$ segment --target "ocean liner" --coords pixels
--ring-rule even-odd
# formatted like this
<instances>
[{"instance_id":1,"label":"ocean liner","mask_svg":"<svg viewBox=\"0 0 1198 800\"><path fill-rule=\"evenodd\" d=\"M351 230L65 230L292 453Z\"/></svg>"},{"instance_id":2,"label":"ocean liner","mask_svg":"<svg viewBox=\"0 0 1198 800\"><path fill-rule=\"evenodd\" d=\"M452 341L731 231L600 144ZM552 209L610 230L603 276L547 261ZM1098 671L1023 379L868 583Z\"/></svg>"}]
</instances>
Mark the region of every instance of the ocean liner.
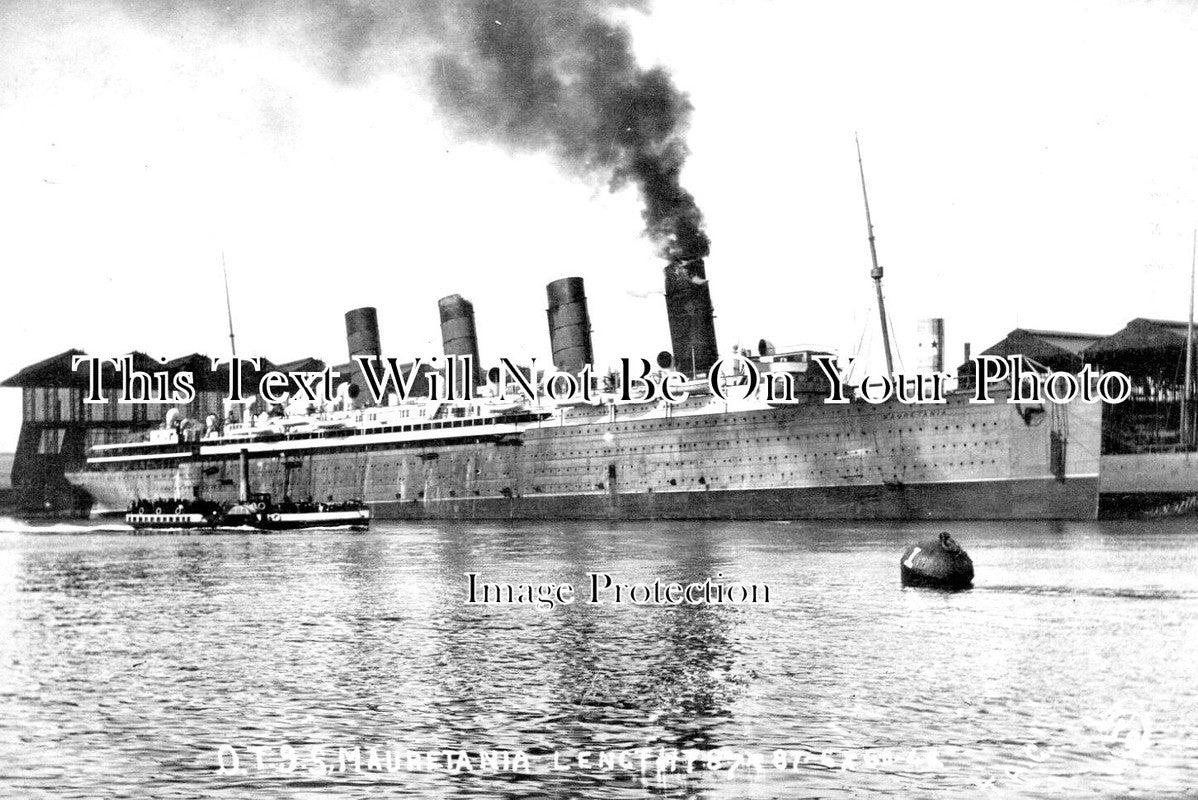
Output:
<instances>
[{"instance_id":1,"label":"ocean liner","mask_svg":"<svg viewBox=\"0 0 1198 800\"><path fill-rule=\"evenodd\" d=\"M123 512L141 497L174 497L229 503L237 498L239 474L258 491L289 501L365 502L376 519L1083 519L1097 517L1102 403L1010 404L1000 388L993 404L971 403L972 391L948 392L944 404L826 403L832 383L813 361L824 353L795 349L780 352L763 339L756 350L740 354L767 379L789 382L794 394L788 403L753 397L722 399L708 380L692 380L685 402L624 399L602 392L591 402L556 403L546 399L403 400L364 406L360 372L338 385L334 403L222 423L212 414L203 430L170 421L143 440L94 445L81 468L65 477L90 495L92 514ZM701 258L666 266L664 288L673 352L659 355L659 364L704 377L718 359L709 287ZM590 323L582 278L557 279L547 287L549 330L555 368L573 374L594 363ZM457 294L439 301L444 354L480 359L472 304ZM375 308L361 308L345 314L350 357L381 358ZM884 334L886 321L871 224L871 254ZM894 374L885 336L888 373Z\"/></svg>"},{"instance_id":2,"label":"ocean liner","mask_svg":"<svg viewBox=\"0 0 1198 800\"><path fill-rule=\"evenodd\" d=\"M395 399L360 407L364 375L347 367L332 402L222 422L211 413L203 429L181 424L176 411L143 440L95 444L81 469L66 473L67 480L86 491L93 514L124 512L142 498L168 497L230 504L247 485L286 502L364 502L377 519L1083 519L1097 517L1103 405L1087 402L1008 404L1009 391L995 390L992 404L971 403L972 391L949 392L941 404L909 404L895 398L879 403L826 404L834 379L814 361L830 354L798 349L779 352L767 341L739 356L768 383L790 386L785 402L759 394L720 393L713 366L720 362L704 259L674 257L663 272L672 351L659 354L658 367L690 373L689 397L681 402L601 393L587 402L496 396L465 400ZM594 365L589 314L582 278L568 277L548 284L548 320L553 366L572 375ZM444 355L470 357L468 383L483 384L473 305L457 294L438 302ZM359 308L345 314L350 360L382 358L375 308ZM895 375L863 165L860 179L888 377Z\"/></svg>"},{"instance_id":3,"label":"ocean liner","mask_svg":"<svg viewBox=\"0 0 1198 800\"><path fill-rule=\"evenodd\" d=\"M277 497L315 498L335 502L363 499L377 519L669 519L933 519L1092 518L1097 515L1101 404L1018 406L1005 403L1001 391L992 405L968 403L971 393L949 393L945 405L824 404L828 387L815 378L808 351L755 355L764 371L785 370L799 377L798 403L774 406L760 400L726 401L699 390L683 403L621 401L605 396L598 405L421 401L230 424L196 439L167 428L153 432L147 441L94 446L83 469L67 477L93 497L93 513L122 511L142 497L200 497L221 503L235 500L240 458L247 459L252 485Z\"/></svg>"}]
</instances>

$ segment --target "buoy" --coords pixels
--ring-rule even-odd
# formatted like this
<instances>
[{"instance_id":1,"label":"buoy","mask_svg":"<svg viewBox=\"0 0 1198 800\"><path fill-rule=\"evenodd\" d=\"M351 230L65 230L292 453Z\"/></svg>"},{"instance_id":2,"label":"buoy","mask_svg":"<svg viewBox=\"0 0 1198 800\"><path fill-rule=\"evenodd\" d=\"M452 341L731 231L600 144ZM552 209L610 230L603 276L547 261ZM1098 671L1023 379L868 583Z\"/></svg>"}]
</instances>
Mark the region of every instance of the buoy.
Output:
<instances>
[{"instance_id":1,"label":"buoy","mask_svg":"<svg viewBox=\"0 0 1198 800\"><path fill-rule=\"evenodd\" d=\"M942 532L937 540L919 543L908 548L901 558L901 582L903 586L935 588L958 590L970 588L974 575L973 562L947 532Z\"/></svg>"}]
</instances>

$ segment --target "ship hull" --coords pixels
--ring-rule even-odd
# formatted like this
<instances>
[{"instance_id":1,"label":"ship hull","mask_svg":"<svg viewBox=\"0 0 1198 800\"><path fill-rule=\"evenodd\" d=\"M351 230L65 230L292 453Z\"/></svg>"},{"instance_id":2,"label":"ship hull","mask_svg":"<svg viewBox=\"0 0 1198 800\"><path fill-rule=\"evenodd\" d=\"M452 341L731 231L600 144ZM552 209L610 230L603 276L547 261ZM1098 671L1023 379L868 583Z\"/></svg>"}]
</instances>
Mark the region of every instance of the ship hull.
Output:
<instances>
[{"instance_id":1,"label":"ship hull","mask_svg":"<svg viewBox=\"0 0 1198 800\"><path fill-rule=\"evenodd\" d=\"M370 504L376 518L400 520L448 519L459 520L501 520L611 519L632 520L693 519L778 520L822 519L888 520L942 520L1093 519L1097 513L1098 476L1060 479L1050 478L840 487L813 487L724 491L657 492L543 497L449 499L441 501L384 501Z\"/></svg>"},{"instance_id":2,"label":"ship hull","mask_svg":"<svg viewBox=\"0 0 1198 800\"><path fill-rule=\"evenodd\" d=\"M1091 519L1097 517L1101 404L1076 403L1030 411L1009 403L975 404L956 394L945 404L924 406L809 403L798 407L713 409L711 400L699 399L675 409L569 409L525 423L364 432L316 442L292 438L195 448L166 461L144 453L126 465L106 461L68 477L95 498L94 512L124 510L135 497L199 497L223 503L237 499L239 452L245 451L251 488L277 496L321 502L363 501L382 519Z\"/></svg>"}]
</instances>

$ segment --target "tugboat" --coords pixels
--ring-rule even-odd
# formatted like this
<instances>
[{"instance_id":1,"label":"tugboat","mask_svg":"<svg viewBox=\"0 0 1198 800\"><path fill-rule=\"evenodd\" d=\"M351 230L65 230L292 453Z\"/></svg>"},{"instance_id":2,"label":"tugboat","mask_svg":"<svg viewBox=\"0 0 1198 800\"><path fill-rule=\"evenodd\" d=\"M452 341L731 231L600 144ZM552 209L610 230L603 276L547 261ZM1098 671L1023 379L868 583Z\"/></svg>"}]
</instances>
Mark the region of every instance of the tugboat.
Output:
<instances>
[{"instance_id":1,"label":"tugboat","mask_svg":"<svg viewBox=\"0 0 1198 800\"><path fill-rule=\"evenodd\" d=\"M270 531L315 528L345 528L353 530L364 530L368 528L371 517L371 511L360 501L351 501L343 503L314 503L310 501L297 503L285 499L282 504L273 505L269 494L254 493L248 501L230 506L222 513L219 528L251 528Z\"/></svg>"},{"instance_id":2,"label":"tugboat","mask_svg":"<svg viewBox=\"0 0 1198 800\"><path fill-rule=\"evenodd\" d=\"M370 509L360 501L337 503L292 502L288 497L280 504L273 504L269 493L249 493L247 454L242 450L240 500L236 503L224 505L203 499L188 500L168 499L133 501L125 518L126 523L138 530L251 530L272 531L310 529L334 529L367 530L372 516Z\"/></svg>"},{"instance_id":3,"label":"tugboat","mask_svg":"<svg viewBox=\"0 0 1198 800\"><path fill-rule=\"evenodd\" d=\"M170 499L150 501L140 500L134 502L125 516L125 522L137 530L196 530L200 531L247 530L276 531L306 529L336 529L367 530L372 516L370 510L360 501L341 503L285 502L273 505L269 494L255 493L246 501L223 506L209 501Z\"/></svg>"}]
</instances>

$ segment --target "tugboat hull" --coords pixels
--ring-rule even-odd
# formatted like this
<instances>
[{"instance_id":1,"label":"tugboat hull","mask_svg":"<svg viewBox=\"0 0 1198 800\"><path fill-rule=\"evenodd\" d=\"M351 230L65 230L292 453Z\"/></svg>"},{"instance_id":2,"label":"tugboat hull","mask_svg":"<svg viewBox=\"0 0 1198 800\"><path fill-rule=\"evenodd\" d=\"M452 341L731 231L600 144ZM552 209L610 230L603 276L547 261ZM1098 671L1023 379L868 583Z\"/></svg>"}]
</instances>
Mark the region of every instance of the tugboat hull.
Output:
<instances>
[{"instance_id":1,"label":"tugboat hull","mask_svg":"<svg viewBox=\"0 0 1198 800\"><path fill-rule=\"evenodd\" d=\"M269 513L255 527L273 531L309 529L341 529L366 530L369 526L372 515L371 511L365 508L352 511L300 513Z\"/></svg>"}]
</instances>

